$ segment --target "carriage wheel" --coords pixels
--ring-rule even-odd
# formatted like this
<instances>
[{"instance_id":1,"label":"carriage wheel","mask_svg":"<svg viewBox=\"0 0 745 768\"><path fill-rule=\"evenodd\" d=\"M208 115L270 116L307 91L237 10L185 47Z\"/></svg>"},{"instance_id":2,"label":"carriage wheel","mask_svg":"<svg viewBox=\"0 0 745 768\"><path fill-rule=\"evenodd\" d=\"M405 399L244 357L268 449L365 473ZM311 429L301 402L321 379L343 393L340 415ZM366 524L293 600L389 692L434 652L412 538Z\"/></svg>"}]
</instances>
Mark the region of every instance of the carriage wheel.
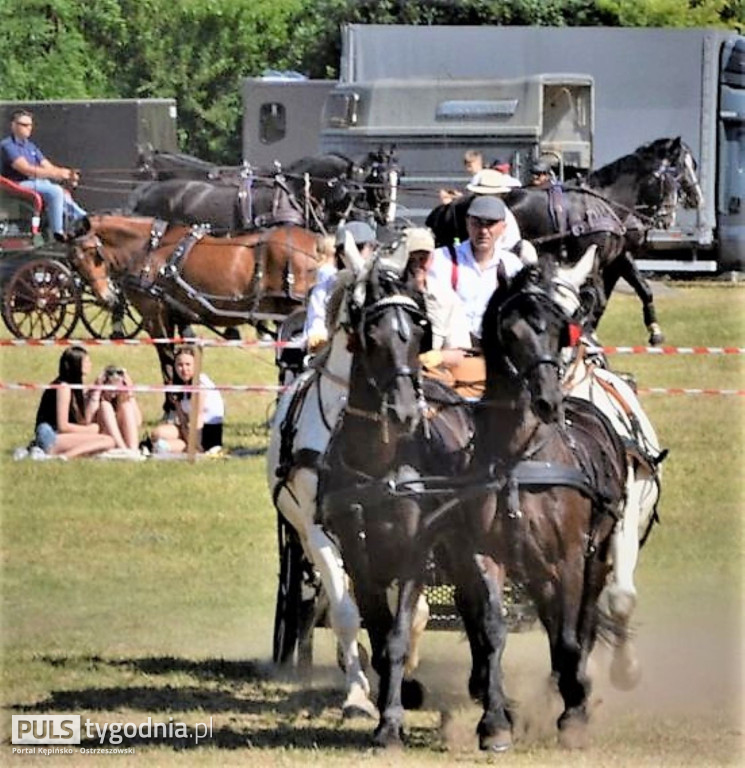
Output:
<instances>
[{"instance_id":1,"label":"carriage wheel","mask_svg":"<svg viewBox=\"0 0 745 768\"><path fill-rule=\"evenodd\" d=\"M143 325L143 319L137 310L128 302L123 294L119 294L118 304L113 310L103 305L92 291L89 285L83 284L81 288L81 317L83 324L92 337L102 339L131 339L138 335Z\"/></svg>"},{"instance_id":2,"label":"carriage wheel","mask_svg":"<svg viewBox=\"0 0 745 768\"><path fill-rule=\"evenodd\" d=\"M10 332L18 338L35 339L66 338L71 334L80 316L80 295L72 272L67 266L53 259L39 258L21 265L13 274L3 292L2 313L3 319Z\"/></svg>"},{"instance_id":3,"label":"carriage wheel","mask_svg":"<svg viewBox=\"0 0 745 768\"><path fill-rule=\"evenodd\" d=\"M276 602L273 641L273 663L283 666L291 666L294 661L295 650L298 644L301 616L303 555L302 548L298 535L282 518L278 516L278 539L280 563L279 579Z\"/></svg>"}]
</instances>

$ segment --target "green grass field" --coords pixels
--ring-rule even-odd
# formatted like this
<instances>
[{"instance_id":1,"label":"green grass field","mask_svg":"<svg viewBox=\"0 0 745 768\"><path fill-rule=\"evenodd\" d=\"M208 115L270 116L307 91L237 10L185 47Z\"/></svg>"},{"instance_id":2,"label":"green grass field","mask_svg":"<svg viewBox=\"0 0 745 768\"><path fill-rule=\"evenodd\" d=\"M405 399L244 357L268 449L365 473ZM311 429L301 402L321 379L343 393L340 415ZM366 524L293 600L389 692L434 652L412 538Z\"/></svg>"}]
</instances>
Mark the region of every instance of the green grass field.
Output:
<instances>
[{"instance_id":1,"label":"green grass field","mask_svg":"<svg viewBox=\"0 0 745 768\"><path fill-rule=\"evenodd\" d=\"M226 447L246 457L185 462L12 462L12 450L28 441L40 392L0 392L2 509L2 763L31 765L58 758L73 764L101 764L105 758L13 755L9 743L11 713L76 713L100 723L156 721L213 722L213 737L198 746L175 739L123 740L137 754L116 758L126 765L297 765L470 765L497 762L478 753L473 733L479 714L466 700L467 647L458 633L429 633L420 677L432 694L424 711L407 715L411 744L405 754L375 755L369 749L370 723L340 723L341 676L333 663L333 645L327 631L319 631L316 673L312 686L278 676L269 664L277 568L275 516L265 487L262 447L266 444L265 422L273 400L272 394L227 393ZM646 672L640 688L627 694L610 689L599 652L592 746L578 755L562 753L555 744L556 701L546 693L547 650L539 630L509 637L506 659L507 688L521 708L515 750L498 760L502 766L663 766L740 765L742 753L743 545L743 396L645 395L642 400L670 455L665 465L660 525L644 550L639 571L639 643ZM657 308L670 345L745 346L745 289L734 284L659 285ZM612 358L616 369L634 372L641 387L745 388L744 363L740 356L619 356ZM265 350L207 349L204 369L221 384L274 383L273 353ZM5 383L50 381L55 375L60 348L1 348L0 379ZM609 345L643 344L646 337L637 300L624 293L613 298L599 335ZM91 347L94 369L115 361L129 368L137 383L158 383L157 361L151 346L132 348ZM150 425L158 419L161 395L144 393L139 398ZM441 709L453 715L446 730L439 730Z\"/></svg>"}]
</instances>

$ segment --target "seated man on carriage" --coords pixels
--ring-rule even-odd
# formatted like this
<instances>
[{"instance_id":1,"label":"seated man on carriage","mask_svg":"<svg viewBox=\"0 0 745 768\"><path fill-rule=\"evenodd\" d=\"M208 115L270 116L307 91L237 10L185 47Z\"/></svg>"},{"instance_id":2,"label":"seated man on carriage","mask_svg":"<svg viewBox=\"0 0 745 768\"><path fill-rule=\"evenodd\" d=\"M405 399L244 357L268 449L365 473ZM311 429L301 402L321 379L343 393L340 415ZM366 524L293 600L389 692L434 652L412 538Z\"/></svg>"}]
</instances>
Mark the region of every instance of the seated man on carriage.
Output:
<instances>
[{"instance_id":1,"label":"seated man on carriage","mask_svg":"<svg viewBox=\"0 0 745 768\"><path fill-rule=\"evenodd\" d=\"M43 198L50 231L54 235L64 236L65 228L65 216L74 219L84 216L86 212L72 198L69 192L61 184L76 185L80 174L74 169L55 165L47 159L39 148L30 138L33 127L33 115L25 109L14 110L11 116L11 133L0 142L0 174L23 187L35 191Z\"/></svg>"}]
</instances>

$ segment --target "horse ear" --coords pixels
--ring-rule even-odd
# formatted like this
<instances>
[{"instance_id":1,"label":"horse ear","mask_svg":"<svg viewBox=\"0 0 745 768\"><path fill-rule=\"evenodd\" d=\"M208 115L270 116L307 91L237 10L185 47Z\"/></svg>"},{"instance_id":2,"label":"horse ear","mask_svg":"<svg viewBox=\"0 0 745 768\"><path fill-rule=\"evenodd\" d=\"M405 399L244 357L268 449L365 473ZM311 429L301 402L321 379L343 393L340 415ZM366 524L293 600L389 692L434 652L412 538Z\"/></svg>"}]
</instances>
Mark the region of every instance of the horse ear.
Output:
<instances>
[{"instance_id":1,"label":"horse ear","mask_svg":"<svg viewBox=\"0 0 745 768\"><path fill-rule=\"evenodd\" d=\"M538 254L535 248L531 242L523 239L517 242L513 249L513 250L524 265L534 265L538 263Z\"/></svg>"},{"instance_id":2,"label":"horse ear","mask_svg":"<svg viewBox=\"0 0 745 768\"><path fill-rule=\"evenodd\" d=\"M385 257L380 259L380 265L385 269L393 272L399 277L403 274L408 262L408 250L405 238L401 238L393 251L389 252Z\"/></svg>"},{"instance_id":3,"label":"horse ear","mask_svg":"<svg viewBox=\"0 0 745 768\"><path fill-rule=\"evenodd\" d=\"M558 267L558 276L571 285L578 289L586 280L593 268L598 245L594 244L587 248L584 254L574 266L566 268Z\"/></svg>"},{"instance_id":4,"label":"horse ear","mask_svg":"<svg viewBox=\"0 0 745 768\"><path fill-rule=\"evenodd\" d=\"M507 274L506 268L503 261L500 260L497 266L497 285L506 287L510 285L510 280Z\"/></svg>"}]
</instances>

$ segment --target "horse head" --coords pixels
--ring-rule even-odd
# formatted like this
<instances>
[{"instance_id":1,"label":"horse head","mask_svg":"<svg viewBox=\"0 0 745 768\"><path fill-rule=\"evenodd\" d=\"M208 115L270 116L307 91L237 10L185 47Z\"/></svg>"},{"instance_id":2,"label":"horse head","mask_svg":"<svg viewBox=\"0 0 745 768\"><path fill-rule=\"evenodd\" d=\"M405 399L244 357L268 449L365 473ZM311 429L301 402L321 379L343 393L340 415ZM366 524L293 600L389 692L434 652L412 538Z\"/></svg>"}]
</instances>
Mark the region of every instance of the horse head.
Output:
<instances>
[{"instance_id":1,"label":"horse head","mask_svg":"<svg viewBox=\"0 0 745 768\"><path fill-rule=\"evenodd\" d=\"M596 248L591 247L577 264L570 268L559 267L553 259L545 256L536 263L528 265L510 281L500 269L499 286L491 299L484 316L482 340L487 369L487 388L498 397L500 390L517 400L525 396L534 414L545 423L555 422L559 417L563 400L561 351L579 341L581 330L578 315L581 307L579 288L593 269Z\"/></svg>"},{"instance_id":2,"label":"horse head","mask_svg":"<svg viewBox=\"0 0 745 768\"><path fill-rule=\"evenodd\" d=\"M382 146L376 151L370 153L360 167L364 174L362 183L365 191L365 202L378 224L385 225L395 220L398 184L403 172L395 152L395 145L386 150Z\"/></svg>"},{"instance_id":3,"label":"horse head","mask_svg":"<svg viewBox=\"0 0 745 768\"><path fill-rule=\"evenodd\" d=\"M134 254L145 250L150 242L152 223L152 219L107 215L99 215L83 218L77 222L75 228L64 235L61 239L67 244L70 263L89 285L96 298L109 308L117 307L120 299L120 290L116 281L117 275L123 271Z\"/></svg>"},{"instance_id":4,"label":"horse head","mask_svg":"<svg viewBox=\"0 0 745 768\"><path fill-rule=\"evenodd\" d=\"M385 436L391 420L412 432L421 421L423 402L419 354L427 323L422 296L410 288L402 279L403 265L396 252L388 257L377 255L361 271L347 293L347 317L350 347L353 353L349 400L350 408L359 415L366 413L372 421L381 421Z\"/></svg>"},{"instance_id":5,"label":"horse head","mask_svg":"<svg viewBox=\"0 0 745 768\"><path fill-rule=\"evenodd\" d=\"M639 148L638 153L649 163L649 173L640 183L638 202L639 207L652 210L663 228L674 226L677 206L679 201L688 209L700 209L703 204L703 195L697 175L697 166L690 147L678 137L674 139L661 139Z\"/></svg>"}]
</instances>

